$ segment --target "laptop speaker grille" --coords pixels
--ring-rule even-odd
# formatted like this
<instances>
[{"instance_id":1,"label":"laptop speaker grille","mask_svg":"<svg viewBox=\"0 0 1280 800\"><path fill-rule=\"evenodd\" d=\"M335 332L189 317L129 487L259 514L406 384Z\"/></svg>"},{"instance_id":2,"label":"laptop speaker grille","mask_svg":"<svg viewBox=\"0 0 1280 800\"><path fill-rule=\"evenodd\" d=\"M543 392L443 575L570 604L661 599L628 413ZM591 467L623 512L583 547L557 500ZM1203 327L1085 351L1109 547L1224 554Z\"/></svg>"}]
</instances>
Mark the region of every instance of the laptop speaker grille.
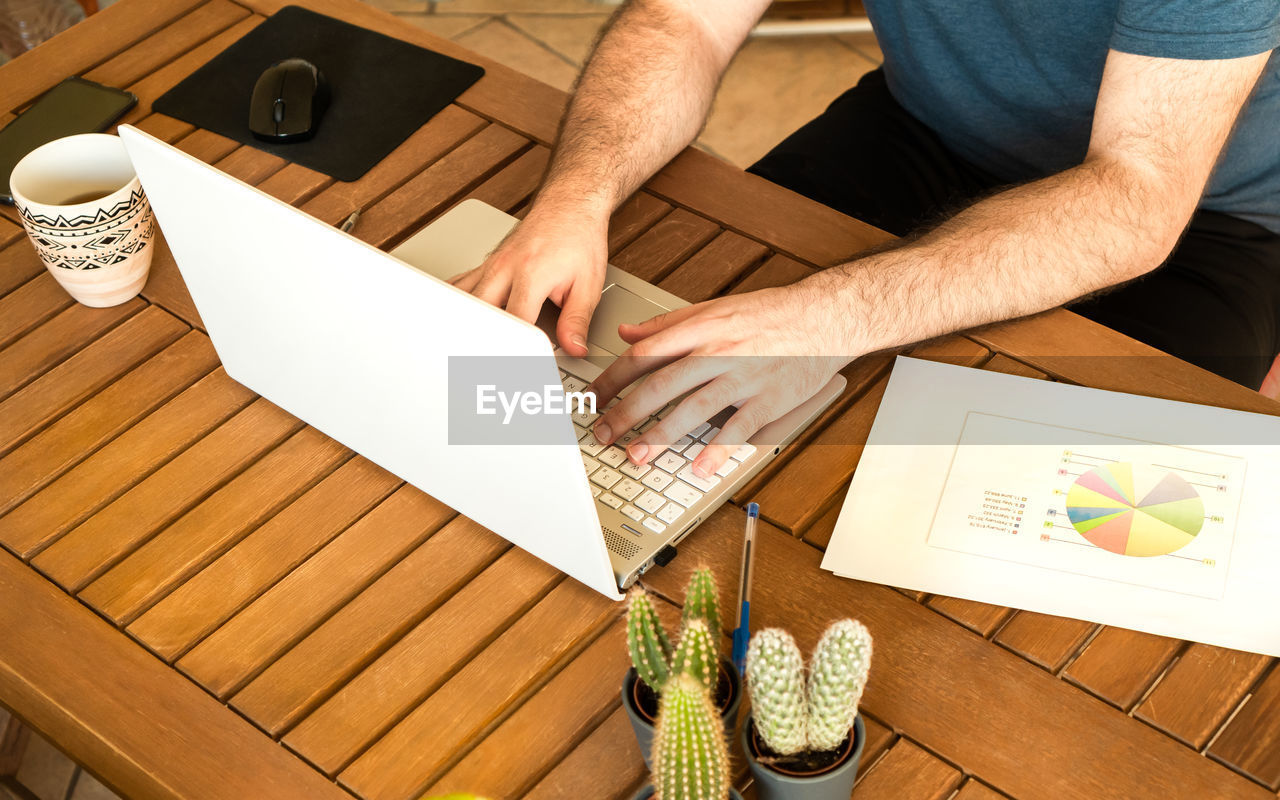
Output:
<instances>
[{"instance_id":1,"label":"laptop speaker grille","mask_svg":"<svg viewBox=\"0 0 1280 800\"><path fill-rule=\"evenodd\" d=\"M635 556L640 550L639 546L624 536L613 530L602 526L606 544L609 550L624 559L629 559Z\"/></svg>"}]
</instances>

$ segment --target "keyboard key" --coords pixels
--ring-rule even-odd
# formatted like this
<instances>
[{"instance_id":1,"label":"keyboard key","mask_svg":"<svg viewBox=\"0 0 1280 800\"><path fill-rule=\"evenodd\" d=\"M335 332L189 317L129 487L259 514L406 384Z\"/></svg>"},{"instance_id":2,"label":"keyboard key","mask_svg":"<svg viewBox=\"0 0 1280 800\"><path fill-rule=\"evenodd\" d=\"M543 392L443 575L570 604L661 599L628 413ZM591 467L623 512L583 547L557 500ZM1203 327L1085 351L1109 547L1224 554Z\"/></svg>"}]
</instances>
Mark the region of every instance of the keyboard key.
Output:
<instances>
[{"instance_id":1,"label":"keyboard key","mask_svg":"<svg viewBox=\"0 0 1280 800\"><path fill-rule=\"evenodd\" d=\"M655 466L664 471L673 474L677 472L687 463L685 459L667 450L652 462Z\"/></svg>"},{"instance_id":2,"label":"keyboard key","mask_svg":"<svg viewBox=\"0 0 1280 800\"><path fill-rule=\"evenodd\" d=\"M731 456L732 459L740 462L744 461L751 457L756 452L756 447L750 444L743 444Z\"/></svg>"},{"instance_id":3,"label":"keyboard key","mask_svg":"<svg viewBox=\"0 0 1280 800\"><path fill-rule=\"evenodd\" d=\"M704 422L699 425L688 434L693 439L700 439L704 433L711 429L711 424Z\"/></svg>"},{"instance_id":4,"label":"keyboard key","mask_svg":"<svg viewBox=\"0 0 1280 800\"><path fill-rule=\"evenodd\" d=\"M692 445L685 450L682 455L691 461L697 458L698 455L705 449L705 445L700 442Z\"/></svg>"},{"instance_id":5,"label":"keyboard key","mask_svg":"<svg viewBox=\"0 0 1280 800\"><path fill-rule=\"evenodd\" d=\"M645 516L641 510L632 505L628 504L621 509L623 514L638 522L642 521Z\"/></svg>"},{"instance_id":6,"label":"keyboard key","mask_svg":"<svg viewBox=\"0 0 1280 800\"><path fill-rule=\"evenodd\" d=\"M570 416L574 423L586 427L592 426L598 419L601 414L589 411L590 407L588 404L580 411L576 411ZM577 409L576 403L572 408Z\"/></svg>"},{"instance_id":7,"label":"keyboard key","mask_svg":"<svg viewBox=\"0 0 1280 800\"><path fill-rule=\"evenodd\" d=\"M633 479L638 480L652 470L651 465L637 465L627 460L619 469L626 476Z\"/></svg>"},{"instance_id":8,"label":"keyboard key","mask_svg":"<svg viewBox=\"0 0 1280 800\"><path fill-rule=\"evenodd\" d=\"M717 470L715 474L721 477L726 477L736 469L739 463L731 459L727 459Z\"/></svg>"},{"instance_id":9,"label":"keyboard key","mask_svg":"<svg viewBox=\"0 0 1280 800\"><path fill-rule=\"evenodd\" d=\"M675 443L671 444L669 449L676 453L680 453L694 441L687 435L685 436L681 436Z\"/></svg>"},{"instance_id":10,"label":"keyboard key","mask_svg":"<svg viewBox=\"0 0 1280 800\"><path fill-rule=\"evenodd\" d=\"M651 517L645 519L643 525L656 533L661 533L665 532L666 526Z\"/></svg>"},{"instance_id":11,"label":"keyboard key","mask_svg":"<svg viewBox=\"0 0 1280 800\"><path fill-rule=\"evenodd\" d=\"M639 431L632 430L625 432L617 438L616 443L625 448L625 446L629 444L640 436Z\"/></svg>"},{"instance_id":12,"label":"keyboard key","mask_svg":"<svg viewBox=\"0 0 1280 800\"><path fill-rule=\"evenodd\" d=\"M589 432L579 443L580 450L590 456L597 456L604 450L606 446L598 441L593 432Z\"/></svg>"},{"instance_id":13,"label":"keyboard key","mask_svg":"<svg viewBox=\"0 0 1280 800\"><path fill-rule=\"evenodd\" d=\"M580 425L574 424L575 438L580 442L588 433L587 429Z\"/></svg>"},{"instance_id":14,"label":"keyboard key","mask_svg":"<svg viewBox=\"0 0 1280 800\"><path fill-rule=\"evenodd\" d=\"M586 388L588 384L580 379L572 376L567 376L562 379L563 386L566 393L575 392L581 392Z\"/></svg>"},{"instance_id":15,"label":"keyboard key","mask_svg":"<svg viewBox=\"0 0 1280 800\"><path fill-rule=\"evenodd\" d=\"M650 514L657 513L667 502L661 495L653 491L645 490L643 495L639 499L634 501L637 506Z\"/></svg>"},{"instance_id":16,"label":"keyboard key","mask_svg":"<svg viewBox=\"0 0 1280 800\"><path fill-rule=\"evenodd\" d=\"M677 477L695 487L703 492L708 492L720 482L720 478L713 475L708 478L700 478L694 474L691 467L687 467L677 472Z\"/></svg>"},{"instance_id":17,"label":"keyboard key","mask_svg":"<svg viewBox=\"0 0 1280 800\"><path fill-rule=\"evenodd\" d=\"M568 377L568 373L567 373L562 369L558 370L560 379L563 381Z\"/></svg>"},{"instance_id":18,"label":"keyboard key","mask_svg":"<svg viewBox=\"0 0 1280 800\"><path fill-rule=\"evenodd\" d=\"M672 524L684 514L685 508L677 503L672 502L665 505L656 515L659 519L668 524Z\"/></svg>"},{"instance_id":19,"label":"keyboard key","mask_svg":"<svg viewBox=\"0 0 1280 800\"><path fill-rule=\"evenodd\" d=\"M640 484L633 480L625 478L614 486L612 491L619 496L628 501L632 501L645 490Z\"/></svg>"},{"instance_id":20,"label":"keyboard key","mask_svg":"<svg viewBox=\"0 0 1280 800\"><path fill-rule=\"evenodd\" d=\"M614 509L618 509L622 507L624 501L611 493L603 493L599 496L599 500L606 505Z\"/></svg>"},{"instance_id":21,"label":"keyboard key","mask_svg":"<svg viewBox=\"0 0 1280 800\"><path fill-rule=\"evenodd\" d=\"M589 485L591 492L593 497L600 497L603 491L601 488L593 485Z\"/></svg>"},{"instance_id":22,"label":"keyboard key","mask_svg":"<svg viewBox=\"0 0 1280 800\"><path fill-rule=\"evenodd\" d=\"M651 429L659 423L659 420L654 418L650 418L636 429L643 433Z\"/></svg>"},{"instance_id":23,"label":"keyboard key","mask_svg":"<svg viewBox=\"0 0 1280 800\"><path fill-rule=\"evenodd\" d=\"M598 460L608 466L616 469L627 460L623 450L615 446L611 446L598 455Z\"/></svg>"},{"instance_id":24,"label":"keyboard key","mask_svg":"<svg viewBox=\"0 0 1280 800\"><path fill-rule=\"evenodd\" d=\"M603 488L610 488L622 479L622 475L609 467L602 466L590 475L590 480Z\"/></svg>"},{"instance_id":25,"label":"keyboard key","mask_svg":"<svg viewBox=\"0 0 1280 800\"><path fill-rule=\"evenodd\" d=\"M703 443L710 443L721 430L719 427L709 427L709 429L702 434L699 438Z\"/></svg>"},{"instance_id":26,"label":"keyboard key","mask_svg":"<svg viewBox=\"0 0 1280 800\"><path fill-rule=\"evenodd\" d=\"M652 470L642 479L641 483L650 488L656 491L662 491L668 487L674 480L671 476L660 470Z\"/></svg>"},{"instance_id":27,"label":"keyboard key","mask_svg":"<svg viewBox=\"0 0 1280 800\"><path fill-rule=\"evenodd\" d=\"M590 476L600 465L598 462L584 454L580 454L587 475Z\"/></svg>"},{"instance_id":28,"label":"keyboard key","mask_svg":"<svg viewBox=\"0 0 1280 800\"><path fill-rule=\"evenodd\" d=\"M671 485L667 487L664 493L667 498L687 508L693 505L702 498L702 493L687 484L678 481L674 481Z\"/></svg>"}]
</instances>

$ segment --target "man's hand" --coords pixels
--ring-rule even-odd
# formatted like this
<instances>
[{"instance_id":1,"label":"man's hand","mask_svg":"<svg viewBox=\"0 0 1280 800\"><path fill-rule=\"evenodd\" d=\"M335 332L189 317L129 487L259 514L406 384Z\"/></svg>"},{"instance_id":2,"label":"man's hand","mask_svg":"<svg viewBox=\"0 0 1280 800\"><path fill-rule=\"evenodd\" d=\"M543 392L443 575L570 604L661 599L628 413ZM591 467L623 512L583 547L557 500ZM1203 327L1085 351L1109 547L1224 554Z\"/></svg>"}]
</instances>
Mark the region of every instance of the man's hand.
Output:
<instances>
[{"instance_id":1,"label":"man's hand","mask_svg":"<svg viewBox=\"0 0 1280 800\"><path fill-rule=\"evenodd\" d=\"M622 325L618 333L632 346L590 385L600 405L607 404L619 391L646 373L653 373L596 422L595 437L606 445L680 396L692 392L661 421L629 444L627 454L634 463L643 464L660 454L664 448L729 406L737 409L693 464L693 472L701 477L712 476L748 437L812 397L852 357L837 355L827 334L833 327L815 307L814 286L807 280L791 286L720 298L660 315L637 325Z\"/></svg>"},{"instance_id":2,"label":"man's hand","mask_svg":"<svg viewBox=\"0 0 1280 800\"><path fill-rule=\"evenodd\" d=\"M536 210L478 267L454 277L451 281L454 285L529 322L535 322L545 300L549 299L561 307L556 333L558 344L573 356L586 355L586 338L592 314L601 296L607 258L607 219L594 223L589 215L540 214Z\"/></svg>"}]
</instances>

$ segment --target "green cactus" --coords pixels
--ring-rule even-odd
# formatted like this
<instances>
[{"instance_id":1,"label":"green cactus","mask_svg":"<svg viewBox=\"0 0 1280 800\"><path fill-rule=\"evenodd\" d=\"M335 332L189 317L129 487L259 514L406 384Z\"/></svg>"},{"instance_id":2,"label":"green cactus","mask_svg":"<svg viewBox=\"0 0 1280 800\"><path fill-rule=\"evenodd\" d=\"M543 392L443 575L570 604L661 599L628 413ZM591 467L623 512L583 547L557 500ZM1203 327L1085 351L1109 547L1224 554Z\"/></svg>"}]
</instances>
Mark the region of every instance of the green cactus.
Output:
<instances>
[{"instance_id":1,"label":"green cactus","mask_svg":"<svg viewBox=\"0 0 1280 800\"><path fill-rule=\"evenodd\" d=\"M809 748L818 751L834 750L843 743L854 723L859 703L868 675L872 651L871 635L861 623L846 619L832 624L823 635L814 651L808 685L809 716L808 733Z\"/></svg>"},{"instance_id":2,"label":"green cactus","mask_svg":"<svg viewBox=\"0 0 1280 800\"><path fill-rule=\"evenodd\" d=\"M853 726L869 670L872 648L870 633L859 623L848 619L835 622L824 632L813 654L806 689L802 657L791 635L779 629L763 629L752 638L747 653L746 677L752 703L755 728L765 745L780 755L793 755L802 751L829 751L841 746Z\"/></svg>"},{"instance_id":3,"label":"green cactus","mask_svg":"<svg viewBox=\"0 0 1280 800\"><path fill-rule=\"evenodd\" d=\"M640 679L656 691L666 683L670 674L670 666L673 653L671 644L651 601L643 589L638 588L631 593L627 616L627 640L632 663Z\"/></svg>"},{"instance_id":4,"label":"green cactus","mask_svg":"<svg viewBox=\"0 0 1280 800\"><path fill-rule=\"evenodd\" d=\"M722 626L718 604L718 592L713 573L708 567L699 567L691 576L687 585L681 623L687 626L691 619L701 619L705 621L713 641L719 642L722 632Z\"/></svg>"},{"instance_id":5,"label":"green cactus","mask_svg":"<svg viewBox=\"0 0 1280 800\"><path fill-rule=\"evenodd\" d=\"M807 713L802 656L791 634L779 629L766 629L759 632L749 641L746 663L746 679L751 698L756 731L766 746L779 755L792 755L807 749Z\"/></svg>"},{"instance_id":6,"label":"green cactus","mask_svg":"<svg viewBox=\"0 0 1280 800\"><path fill-rule=\"evenodd\" d=\"M678 672L664 688L653 747L653 773L656 800L722 800L729 795L729 768L724 723L713 704L708 690L692 676Z\"/></svg>"},{"instance_id":7,"label":"green cactus","mask_svg":"<svg viewBox=\"0 0 1280 800\"><path fill-rule=\"evenodd\" d=\"M688 674L693 676L710 692L714 692L718 681L718 648L704 620L695 618L689 621L684 628L682 637L677 647L671 663L671 674Z\"/></svg>"}]
</instances>

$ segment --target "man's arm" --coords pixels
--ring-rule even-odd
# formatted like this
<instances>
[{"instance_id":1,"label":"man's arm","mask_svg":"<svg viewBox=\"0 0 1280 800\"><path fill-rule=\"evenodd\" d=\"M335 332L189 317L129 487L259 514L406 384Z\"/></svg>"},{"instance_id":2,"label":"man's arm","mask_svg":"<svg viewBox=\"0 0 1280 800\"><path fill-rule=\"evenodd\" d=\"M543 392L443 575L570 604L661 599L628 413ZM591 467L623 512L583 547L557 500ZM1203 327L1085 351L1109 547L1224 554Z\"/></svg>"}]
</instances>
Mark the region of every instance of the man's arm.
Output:
<instances>
[{"instance_id":1,"label":"man's arm","mask_svg":"<svg viewBox=\"0 0 1280 800\"><path fill-rule=\"evenodd\" d=\"M1108 57L1098 96L1089 148L1082 164L1055 175L1001 192L968 208L924 236L900 248L846 265L824 277L840 288L861 312L845 327L846 341L862 352L894 346L985 323L1038 312L1143 275L1164 262L1190 220L1240 110L1267 61L1268 54L1222 61L1198 61L1155 58L1112 51Z\"/></svg>"},{"instance_id":2,"label":"man's arm","mask_svg":"<svg viewBox=\"0 0 1280 800\"><path fill-rule=\"evenodd\" d=\"M545 179L523 224L483 266L455 279L455 285L532 322L548 297L562 307L556 338L574 355L585 355L585 336L603 284L608 220L613 211L647 179L693 141L705 121L719 78L768 4L767 0L631 0L614 18L587 63L569 104Z\"/></svg>"},{"instance_id":3,"label":"man's arm","mask_svg":"<svg viewBox=\"0 0 1280 800\"><path fill-rule=\"evenodd\" d=\"M1191 216L1235 120L1267 60L1269 54L1219 61L1171 60L1110 52L1101 84L1087 157L1080 166L985 198L912 242L822 272L787 288L723 298L622 329L635 358L620 359L593 384L603 403L653 367L669 363L601 418L603 442L682 392L705 384L661 424L633 442L628 454L640 463L726 405L737 404L740 410L695 465L695 471L714 472L738 443L809 396L770 385L793 376L771 377L770 370L798 371L791 384L817 390L823 372L860 355L999 320L1034 313L1142 275L1164 262ZM713 360L684 359L688 355L754 355L718 372ZM761 356L793 357L773 364ZM832 356L823 362L793 356Z\"/></svg>"}]
</instances>

